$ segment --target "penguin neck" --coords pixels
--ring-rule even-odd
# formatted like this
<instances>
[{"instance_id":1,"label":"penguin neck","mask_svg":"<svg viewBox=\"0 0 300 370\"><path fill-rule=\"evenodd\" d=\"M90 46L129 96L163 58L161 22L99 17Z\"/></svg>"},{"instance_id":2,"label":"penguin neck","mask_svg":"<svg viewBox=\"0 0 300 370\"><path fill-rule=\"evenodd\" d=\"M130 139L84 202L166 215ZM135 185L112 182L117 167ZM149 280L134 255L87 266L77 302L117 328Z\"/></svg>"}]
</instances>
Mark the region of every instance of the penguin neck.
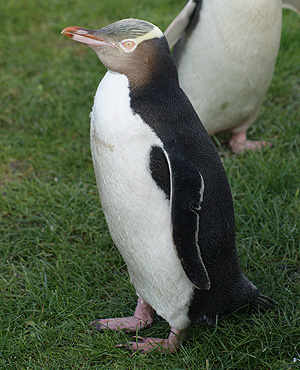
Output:
<instances>
[{"instance_id":1,"label":"penguin neck","mask_svg":"<svg viewBox=\"0 0 300 370\"><path fill-rule=\"evenodd\" d=\"M145 41L137 47L139 48L136 61L131 68L123 72L128 77L130 89L132 91L142 91L155 89L157 93L163 89L171 85L179 86L177 70L165 37Z\"/></svg>"}]
</instances>

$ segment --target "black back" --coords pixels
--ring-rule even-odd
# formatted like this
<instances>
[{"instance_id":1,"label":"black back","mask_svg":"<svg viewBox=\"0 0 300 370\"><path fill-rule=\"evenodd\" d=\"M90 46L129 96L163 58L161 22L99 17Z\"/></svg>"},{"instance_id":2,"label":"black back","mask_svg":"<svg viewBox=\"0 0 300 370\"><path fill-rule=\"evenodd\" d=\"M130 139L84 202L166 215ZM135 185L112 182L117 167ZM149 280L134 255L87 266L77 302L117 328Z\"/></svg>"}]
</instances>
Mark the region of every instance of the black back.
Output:
<instances>
[{"instance_id":1,"label":"black back","mask_svg":"<svg viewBox=\"0 0 300 370\"><path fill-rule=\"evenodd\" d=\"M148 80L140 86L129 75L131 107L135 113L140 115L145 123L149 125L164 144L164 148L167 153L180 158L196 168L203 177L205 188L199 216L199 237L198 242L201 251L201 255L211 283L210 289L206 290L195 289L194 295L190 308L190 316L191 320L202 319L208 321L213 320L216 314L231 311L241 306L259 294L256 288L242 275L237 256L235 244L235 224L232 197L225 171L212 141L187 97L179 86L176 68L169 51L166 40L163 38L150 41L160 44L158 48L160 52L155 59L156 67ZM167 161L159 150L153 148L149 160L149 167L157 184L165 193L170 200L170 174ZM182 225L178 224L179 232L184 233L184 219ZM147 42L142 43L146 46Z\"/></svg>"}]
</instances>

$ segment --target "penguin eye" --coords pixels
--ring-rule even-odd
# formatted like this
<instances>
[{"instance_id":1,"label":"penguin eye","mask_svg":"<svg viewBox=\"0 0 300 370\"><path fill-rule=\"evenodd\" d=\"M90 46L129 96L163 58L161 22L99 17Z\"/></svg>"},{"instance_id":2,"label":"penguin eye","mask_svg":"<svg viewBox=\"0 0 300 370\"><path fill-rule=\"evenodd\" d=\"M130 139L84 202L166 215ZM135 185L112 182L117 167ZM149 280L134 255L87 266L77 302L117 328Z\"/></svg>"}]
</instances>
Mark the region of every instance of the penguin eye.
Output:
<instances>
[{"instance_id":1,"label":"penguin eye","mask_svg":"<svg viewBox=\"0 0 300 370\"><path fill-rule=\"evenodd\" d=\"M121 43L123 47L127 49L128 50L133 49L135 45L136 45L134 41L130 40L125 40L127 41L124 41Z\"/></svg>"}]
</instances>

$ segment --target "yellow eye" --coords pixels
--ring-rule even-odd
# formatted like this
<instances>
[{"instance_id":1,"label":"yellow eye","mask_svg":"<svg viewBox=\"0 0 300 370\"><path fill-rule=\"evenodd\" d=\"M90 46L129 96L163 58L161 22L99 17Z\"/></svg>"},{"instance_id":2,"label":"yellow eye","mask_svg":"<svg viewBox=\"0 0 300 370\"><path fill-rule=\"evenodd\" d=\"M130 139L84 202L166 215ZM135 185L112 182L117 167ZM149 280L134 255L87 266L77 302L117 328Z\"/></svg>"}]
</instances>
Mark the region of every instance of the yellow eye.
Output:
<instances>
[{"instance_id":1,"label":"yellow eye","mask_svg":"<svg viewBox=\"0 0 300 370\"><path fill-rule=\"evenodd\" d=\"M132 49L135 45L135 43L133 41L129 40L125 41L121 44L127 49Z\"/></svg>"}]
</instances>

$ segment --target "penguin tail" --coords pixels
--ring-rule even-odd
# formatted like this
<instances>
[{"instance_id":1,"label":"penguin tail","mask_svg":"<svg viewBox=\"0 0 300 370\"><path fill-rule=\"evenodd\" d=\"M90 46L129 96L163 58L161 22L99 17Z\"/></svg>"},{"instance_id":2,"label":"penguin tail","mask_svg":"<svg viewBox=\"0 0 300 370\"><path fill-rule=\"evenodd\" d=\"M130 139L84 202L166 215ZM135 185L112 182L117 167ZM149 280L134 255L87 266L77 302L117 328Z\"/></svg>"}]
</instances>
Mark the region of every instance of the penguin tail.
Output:
<instances>
[{"instance_id":1,"label":"penguin tail","mask_svg":"<svg viewBox=\"0 0 300 370\"><path fill-rule=\"evenodd\" d=\"M250 314L261 313L263 313L267 311L272 310L277 306L277 302L260 293L259 293L256 297L252 298L248 304L248 308L247 312Z\"/></svg>"}]
</instances>

